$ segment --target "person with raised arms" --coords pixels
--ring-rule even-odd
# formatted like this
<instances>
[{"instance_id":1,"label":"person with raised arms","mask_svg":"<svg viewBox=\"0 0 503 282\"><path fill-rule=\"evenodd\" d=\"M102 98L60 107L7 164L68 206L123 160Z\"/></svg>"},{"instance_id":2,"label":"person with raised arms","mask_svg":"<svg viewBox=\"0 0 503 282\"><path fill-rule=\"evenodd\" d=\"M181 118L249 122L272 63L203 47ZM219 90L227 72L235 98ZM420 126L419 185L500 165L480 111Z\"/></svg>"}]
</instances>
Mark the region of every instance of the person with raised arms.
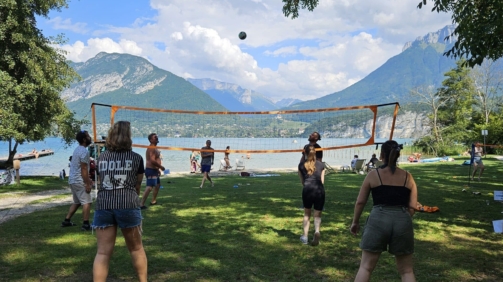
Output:
<instances>
[{"instance_id":1,"label":"person with raised arms","mask_svg":"<svg viewBox=\"0 0 503 282\"><path fill-rule=\"evenodd\" d=\"M307 156L307 160L301 162L298 166L298 172L302 186L303 184L302 199L304 208L303 225L303 235L299 238L303 244L308 244L308 234L309 230L311 213L314 206L314 224L315 230L311 244L313 246L317 246L319 243L321 235L320 236L321 216L325 201L324 176L325 174L324 165L321 161L317 160L317 152L314 145L310 145L306 148L305 155Z\"/></svg>"}]
</instances>

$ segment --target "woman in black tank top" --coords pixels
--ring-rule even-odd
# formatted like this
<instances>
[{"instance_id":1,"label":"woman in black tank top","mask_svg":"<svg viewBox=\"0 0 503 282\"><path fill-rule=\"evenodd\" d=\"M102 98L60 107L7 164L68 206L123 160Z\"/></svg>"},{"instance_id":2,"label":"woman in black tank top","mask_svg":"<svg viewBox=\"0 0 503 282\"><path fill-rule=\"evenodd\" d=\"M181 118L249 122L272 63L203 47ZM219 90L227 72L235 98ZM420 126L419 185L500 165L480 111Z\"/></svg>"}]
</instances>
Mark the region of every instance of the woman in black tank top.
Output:
<instances>
[{"instance_id":1,"label":"woman in black tank top","mask_svg":"<svg viewBox=\"0 0 503 282\"><path fill-rule=\"evenodd\" d=\"M382 144L380 157L384 164L381 168L371 171L364 180L355 204L353 221L350 230L353 235L357 235L360 229L360 218L371 192L374 205L365 225L360 246L362 250L362 257L359 269L354 281L369 281L372 272L382 252L387 251L395 256L397 265L402 281L415 281L412 257L414 250L414 237L412 219L417 203L417 188L413 178L408 172L397 167L397 163L402 147L396 141L390 140Z\"/></svg>"},{"instance_id":2,"label":"woman in black tank top","mask_svg":"<svg viewBox=\"0 0 503 282\"><path fill-rule=\"evenodd\" d=\"M317 160L315 148L313 145L309 145L307 148L305 153L307 157L306 161L301 161L298 166L298 173L303 187L302 196L304 209L303 224L303 235L299 238L303 244L308 244L308 235L310 223L311 212L314 206L314 224L315 230L311 244L313 246L317 246L321 237L320 233L321 217L322 212L325 201L324 178L324 166L321 161Z\"/></svg>"}]
</instances>

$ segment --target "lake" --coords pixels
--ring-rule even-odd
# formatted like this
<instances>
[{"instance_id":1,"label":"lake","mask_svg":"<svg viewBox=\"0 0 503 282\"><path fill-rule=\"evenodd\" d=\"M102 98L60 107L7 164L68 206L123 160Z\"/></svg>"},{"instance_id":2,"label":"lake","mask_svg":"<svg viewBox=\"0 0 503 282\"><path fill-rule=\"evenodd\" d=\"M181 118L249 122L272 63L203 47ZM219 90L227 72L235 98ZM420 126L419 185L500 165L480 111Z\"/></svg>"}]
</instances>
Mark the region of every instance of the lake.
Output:
<instances>
[{"instance_id":1,"label":"lake","mask_svg":"<svg viewBox=\"0 0 503 282\"><path fill-rule=\"evenodd\" d=\"M39 142L27 142L17 147L17 153L24 154L31 152L34 148L39 151L43 149L50 149L54 151L54 155L43 157L36 159L21 161L20 175L53 175L58 176L60 171L65 170L68 175L68 160L77 146L77 142L68 147L58 138L52 137ZM240 149L244 147L254 150L287 149L301 149L309 141L292 138L251 138L211 138L213 148L223 150L228 144L233 149ZM301 156L300 152L292 153L261 153L251 154L251 159L246 159L244 153L230 153L231 164L235 169L236 159L244 159L246 170L261 169L271 169L296 168ZM349 165L355 154L368 161L373 153L379 154L380 148L376 151L376 145L345 149L324 151L324 156L323 160L332 166ZM189 157L192 152L188 151L161 150L163 157L163 165L173 173L188 173L190 169ZM207 138L161 138L159 146L176 146L194 148L202 148ZM350 144L363 143L362 139L332 139L326 138L318 142L323 147L328 147L334 144ZM216 152L213 170L219 170L220 160L224 158L224 153ZM8 156L8 142L0 142L0 157ZM147 138L132 138L135 144L149 145ZM145 148L133 148L134 151L145 157ZM402 139L397 142L410 142L411 140Z\"/></svg>"}]
</instances>

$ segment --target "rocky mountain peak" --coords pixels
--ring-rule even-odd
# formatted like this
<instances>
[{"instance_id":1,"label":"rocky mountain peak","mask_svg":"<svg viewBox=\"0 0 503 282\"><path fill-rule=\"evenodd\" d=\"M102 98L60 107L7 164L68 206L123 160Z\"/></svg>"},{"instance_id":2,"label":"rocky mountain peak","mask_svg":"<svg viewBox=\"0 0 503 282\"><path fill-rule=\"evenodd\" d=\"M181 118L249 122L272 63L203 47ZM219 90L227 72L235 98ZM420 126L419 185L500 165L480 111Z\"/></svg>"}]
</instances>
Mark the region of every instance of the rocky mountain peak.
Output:
<instances>
[{"instance_id":1,"label":"rocky mountain peak","mask_svg":"<svg viewBox=\"0 0 503 282\"><path fill-rule=\"evenodd\" d=\"M67 102L71 102L83 99L88 99L101 94L118 90L123 89L132 94L142 94L147 92L160 84L165 80L167 76L166 72L156 72L156 67L143 58L126 54L108 53L102 52L82 64L75 64L73 67L78 71L83 80L73 85L61 93L61 97Z\"/></svg>"},{"instance_id":2,"label":"rocky mountain peak","mask_svg":"<svg viewBox=\"0 0 503 282\"><path fill-rule=\"evenodd\" d=\"M417 37L415 41L410 41L406 43L405 44L402 50L402 52L414 45L412 44L419 43L433 44L437 43L446 44L450 44L454 43L457 39L457 37L455 36L448 38L450 39L445 40L446 37L452 34L455 28L455 25L448 25L443 28L435 32L430 32L426 35Z\"/></svg>"}]
</instances>

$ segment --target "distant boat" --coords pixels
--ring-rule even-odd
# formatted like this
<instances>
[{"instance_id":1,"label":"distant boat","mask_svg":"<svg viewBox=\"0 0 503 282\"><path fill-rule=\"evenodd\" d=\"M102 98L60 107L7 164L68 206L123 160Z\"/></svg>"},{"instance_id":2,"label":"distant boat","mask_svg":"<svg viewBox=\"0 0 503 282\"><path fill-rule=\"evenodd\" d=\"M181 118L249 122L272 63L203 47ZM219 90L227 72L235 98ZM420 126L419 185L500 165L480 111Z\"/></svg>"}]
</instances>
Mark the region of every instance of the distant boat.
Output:
<instances>
[{"instance_id":1,"label":"distant boat","mask_svg":"<svg viewBox=\"0 0 503 282\"><path fill-rule=\"evenodd\" d=\"M293 140L292 143L297 143L297 140Z\"/></svg>"}]
</instances>

